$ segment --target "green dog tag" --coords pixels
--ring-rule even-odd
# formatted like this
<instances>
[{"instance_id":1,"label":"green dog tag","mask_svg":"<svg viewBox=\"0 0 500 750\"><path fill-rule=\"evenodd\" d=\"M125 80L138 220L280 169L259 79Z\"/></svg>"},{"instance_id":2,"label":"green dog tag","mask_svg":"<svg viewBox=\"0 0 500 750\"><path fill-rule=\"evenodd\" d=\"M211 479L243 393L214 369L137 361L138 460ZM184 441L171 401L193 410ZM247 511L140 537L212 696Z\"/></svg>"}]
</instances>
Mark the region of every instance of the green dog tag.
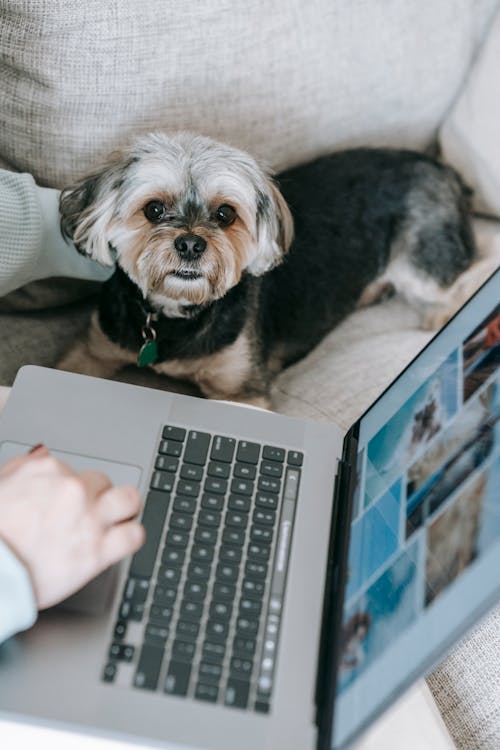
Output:
<instances>
[{"instance_id":1,"label":"green dog tag","mask_svg":"<svg viewBox=\"0 0 500 750\"><path fill-rule=\"evenodd\" d=\"M146 340L142 346L139 353L137 363L138 367L144 367L149 365L157 361L158 357L158 349L157 344L155 340Z\"/></svg>"}]
</instances>

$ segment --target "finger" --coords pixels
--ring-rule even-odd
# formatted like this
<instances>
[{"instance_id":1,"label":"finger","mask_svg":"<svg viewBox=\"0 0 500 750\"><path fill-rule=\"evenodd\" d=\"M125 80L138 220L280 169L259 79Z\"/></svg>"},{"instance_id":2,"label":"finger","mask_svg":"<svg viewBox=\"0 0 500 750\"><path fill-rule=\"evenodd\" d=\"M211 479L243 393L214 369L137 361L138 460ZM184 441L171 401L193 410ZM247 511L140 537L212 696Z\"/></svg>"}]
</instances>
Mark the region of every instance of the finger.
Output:
<instances>
[{"instance_id":1,"label":"finger","mask_svg":"<svg viewBox=\"0 0 500 750\"><path fill-rule=\"evenodd\" d=\"M41 458L47 457L50 454L47 446L39 445L32 449L27 454L16 457L8 461L0 467L0 477L4 477L9 475L16 471L21 466Z\"/></svg>"},{"instance_id":2,"label":"finger","mask_svg":"<svg viewBox=\"0 0 500 750\"><path fill-rule=\"evenodd\" d=\"M145 531L142 525L136 521L128 521L110 527L103 537L101 551L100 559L103 570L117 562L124 557L137 551L143 544L145 540Z\"/></svg>"},{"instance_id":3,"label":"finger","mask_svg":"<svg viewBox=\"0 0 500 750\"><path fill-rule=\"evenodd\" d=\"M140 495L134 487L130 486L121 486L119 487L113 487L100 495L97 505L99 516L105 525L112 525L135 518L140 511L142 503Z\"/></svg>"},{"instance_id":4,"label":"finger","mask_svg":"<svg viewBox=\"0 0 500 750\"><path fill-rule=\"evenodd\" d=\"M107 491L112 487L112 483L109 477L102 472L92 471L84 471L79 475L84 484L86 489L90 496L90 497L97 498L103 493Z\"/></svg>"}]
</instances>

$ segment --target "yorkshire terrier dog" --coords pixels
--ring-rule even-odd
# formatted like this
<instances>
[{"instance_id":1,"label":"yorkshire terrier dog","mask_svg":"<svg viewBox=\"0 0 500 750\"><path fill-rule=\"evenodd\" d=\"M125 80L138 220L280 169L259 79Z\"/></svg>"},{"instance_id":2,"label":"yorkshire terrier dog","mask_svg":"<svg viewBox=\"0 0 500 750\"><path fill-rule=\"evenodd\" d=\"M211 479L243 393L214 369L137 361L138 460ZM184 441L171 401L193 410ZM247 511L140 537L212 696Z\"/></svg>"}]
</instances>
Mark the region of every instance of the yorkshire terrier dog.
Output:
<instances>
[{"instance_id":1,"label":"yorkshire terrier dog","mask_svg":"<svg viewBox=\"0 0 500 750\"><path fill-rule=\"evenodd\" d=\"M148 365L160 373L194 381L207 397L244 401L269 408L270 383L275 374L310 351L328 331L358 306L374 303L389 292L398 292L419 309L424 323L451 314L458 305L455 281L476 257L469 216L469 191L454 171L417 152L385 149L357 149L334 154L281 173L275 183L248 153L204 137L183 133L173 136L158 133L141 137L99 170L61 193L61 229L82 253L105 265L117 265L113 276L103 285L99 306L85 340L79 341L59 365L62 369L109 378L126 364Z\"/></svg>"}]
</instances>

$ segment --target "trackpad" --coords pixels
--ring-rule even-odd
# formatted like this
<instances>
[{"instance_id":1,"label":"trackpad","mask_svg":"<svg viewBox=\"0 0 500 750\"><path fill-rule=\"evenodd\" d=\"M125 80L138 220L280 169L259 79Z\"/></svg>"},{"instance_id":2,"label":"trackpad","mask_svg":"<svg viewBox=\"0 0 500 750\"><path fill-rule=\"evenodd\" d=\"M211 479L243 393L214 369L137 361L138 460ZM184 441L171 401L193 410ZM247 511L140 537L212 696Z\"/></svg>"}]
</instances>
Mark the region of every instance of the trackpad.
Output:
<instances>
[{"instance_id":1,"label":"trackpad","mask_svg":"<svg viewBox=\"0 0 500 750\"><path fill-rule=\"evenodd\" d=\"M126 484L138 487L141 476L141 469L138 467L120 463L54 449L47 446L54 457L69 465L72 469L78 473L89 470L102 472L109 476L113 484ZM14 442L5 442L0 445L0 465L9 459L26 454L30 450L32 446L28 444L22 444Z\"/></svg>"},{"instance_id":2,"label":"trackpad","mask_svg":"<svg viewBox=\"0 0 500 750\"><path fill-rule=\"evenodd\" d=\"M60 605L64 610L97 615L104 613L111 602L117 577L117 565L106 571ZM141 476L141 471L139 467L58 450L53 450L48 446L52 455L68 465L78 473L90 470L102 472L109 476L113 484L126 484L138 487ZM13 442L5 442L0 445L0 465L12 458L26 454L32 446Z\"/></svg>"}]
</instances>

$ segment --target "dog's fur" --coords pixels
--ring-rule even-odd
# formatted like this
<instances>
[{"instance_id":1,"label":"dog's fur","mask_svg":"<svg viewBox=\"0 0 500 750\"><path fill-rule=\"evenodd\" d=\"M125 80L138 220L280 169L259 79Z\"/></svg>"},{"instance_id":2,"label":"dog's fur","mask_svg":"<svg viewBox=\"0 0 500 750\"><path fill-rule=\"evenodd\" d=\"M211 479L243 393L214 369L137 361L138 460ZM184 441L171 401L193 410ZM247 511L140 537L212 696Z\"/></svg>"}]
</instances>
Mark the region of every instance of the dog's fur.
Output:
<instances>
[{"instance_id":1,"label":"dog's fur","mask_svg":"<svg viewBox=\"0 0 500 750\"><path fill-rule=\"evenodd\" d=\"M305 355L334 326L358 306L374 303L389 292L398 292L420 311L424 325L440 323L464 301L454 282L476 257L469 216L469 192L454 171L417 152L383 149L357 149L334 154L284 172L275 182L247 153L200 136L152 134L141 138L93 175L61 193L62 229L79 251L105 265L117 264L115 274L103 285L100 304L87 339L78 343L60 364L61 368L109 378L124 365L137 361L147 314L152 312L158 347L157 371L196 382L206 396L239 400L269 406L270 384L274 373ZM151 204L162 213L158 220L151 221ZM229 205L233 222L224 227Z\"/></svg>"}]
</instances>

